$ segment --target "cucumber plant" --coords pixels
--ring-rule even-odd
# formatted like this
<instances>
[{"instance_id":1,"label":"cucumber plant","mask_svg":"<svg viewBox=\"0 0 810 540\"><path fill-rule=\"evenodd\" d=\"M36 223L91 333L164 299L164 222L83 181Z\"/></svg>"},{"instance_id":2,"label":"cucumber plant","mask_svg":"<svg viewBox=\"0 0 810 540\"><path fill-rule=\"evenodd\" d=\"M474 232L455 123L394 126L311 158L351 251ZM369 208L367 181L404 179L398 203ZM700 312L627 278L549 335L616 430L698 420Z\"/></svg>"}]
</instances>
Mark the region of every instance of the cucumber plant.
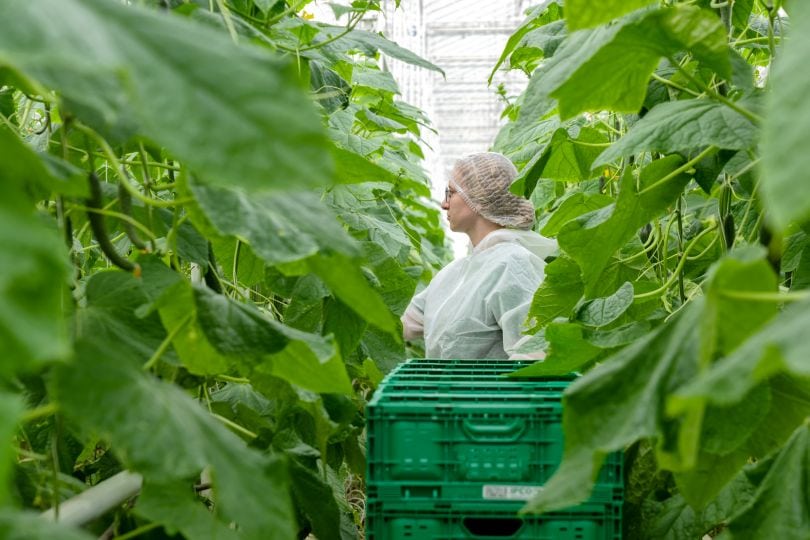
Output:
<instances>
[{"instance_id":1,"label":"cucumber plant","mask_svg":"<svg viewBox=\"0 0 810 540\"><path fill-rule=\"evenodd\" d=\"M628 465L625 516L625 538L699 538L708 533L737 538L805 538L808 533L807 479L810 432L810 384L805 333L810 323L810 243L810 185L806 180L809 109L802 98L810 88L807 72L798 66L809 50L810 10L801 2L739 0L725 2L693 1L585 2L571 0L544 2L528 11L526 20L510 38L496 68L523 70L531 79L519 97L498 91L507 102L504 125L494 145L521 166L512 190L534 201L540 217L539 231L558 240L561 254L546 267L546 278L535 296L526 326L548 358L515 375L557 375L577 370L585 373L564 395L565 458L556 474L525 510L535 513L563 508L586 499L606 453L624 449Z\"/></svg>"},{"instance_id":2,"label":"cucumber plant","mask_svg":"<svg viewBox=\"0 0 810 540\"><path fill-rule=\"evenodd\" d=\"M363 518L364 430L363 405L383 372L406 357L398 318L418 284L446 262L449 253L421 163L420 134L430 123L420 110L399 100L397 83L383 67L380 53L433 71L441 69L377 34L356 28L367 12L381 9L377 0L334 7L344 26L313 21L302 0L250 0L182 1L34 0L0 5L0 175L5 189L0 206L0 341L5 358L0 363L0 529L4 538L158 537L288 539L314 533L320 540L356 538ZM90 501L88 512L76 510L76 496Z\"/></svg>"}]
</instances>

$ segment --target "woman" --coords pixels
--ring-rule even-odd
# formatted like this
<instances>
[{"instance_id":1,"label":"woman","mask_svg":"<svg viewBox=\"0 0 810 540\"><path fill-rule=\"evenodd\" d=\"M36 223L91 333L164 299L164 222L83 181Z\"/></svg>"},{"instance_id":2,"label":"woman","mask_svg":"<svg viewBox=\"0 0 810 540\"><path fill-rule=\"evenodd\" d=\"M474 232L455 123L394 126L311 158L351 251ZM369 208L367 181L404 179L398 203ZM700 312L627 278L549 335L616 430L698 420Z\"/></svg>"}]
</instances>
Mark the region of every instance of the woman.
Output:
<instances>
[{"instance_id":1,"label":"woman","mask_svg":"<svg viewBox=\"0 0 810 540\"><path fill-rule=\"evenodd\" d=\"M426 357L448 359L500 359L526 357L515 352L524 338L521 330L534 294L544 277L544 259L556 250L556 243L533 232L534 208L530 202L509 192L509 187L517 175L514 165L501 154L489 152L470 155L457 161L451 173L442 207L446 211L451 230L467 234L473 246L471 254L448 265L438 273L427 287L413 298L402 318L404 339L424 337Z\"/></svg>"}]
</instances>

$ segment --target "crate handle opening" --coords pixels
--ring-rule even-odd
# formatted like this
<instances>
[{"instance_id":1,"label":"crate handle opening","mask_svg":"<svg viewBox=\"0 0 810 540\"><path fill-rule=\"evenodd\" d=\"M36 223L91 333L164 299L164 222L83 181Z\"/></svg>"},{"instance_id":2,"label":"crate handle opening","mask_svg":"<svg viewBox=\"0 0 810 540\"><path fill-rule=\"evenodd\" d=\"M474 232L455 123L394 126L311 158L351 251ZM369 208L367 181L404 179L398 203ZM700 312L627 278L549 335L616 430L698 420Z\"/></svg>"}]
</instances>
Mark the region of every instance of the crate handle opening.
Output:
<instances>
[{"instance_id":1,"label":"crate handle opening","mask_svg":"<svg viewBox=\"0 0 810 540\"><path fill-rule=\"evenodd\" d=\"M467 533L473 538L484 537L488 538L499 537L507 538L515 536L519 532L523 525L523 520L519 518L481 518L467 517L463 519L462 524Z\"/></svg>"},{"instance_id":2,"label":"crate handle opening","mask_svg":"<svg viewBox=\"0 0 810 540\"><path fill-rule=\"evenodd\" d=\"M468 419L463 421L462 428L471 439L476 440L504 440L515 441L522 435L526 425L523 419L515 419L508 423L498 424L476 424L472 421Z\"/></svg>"}]
</instances>

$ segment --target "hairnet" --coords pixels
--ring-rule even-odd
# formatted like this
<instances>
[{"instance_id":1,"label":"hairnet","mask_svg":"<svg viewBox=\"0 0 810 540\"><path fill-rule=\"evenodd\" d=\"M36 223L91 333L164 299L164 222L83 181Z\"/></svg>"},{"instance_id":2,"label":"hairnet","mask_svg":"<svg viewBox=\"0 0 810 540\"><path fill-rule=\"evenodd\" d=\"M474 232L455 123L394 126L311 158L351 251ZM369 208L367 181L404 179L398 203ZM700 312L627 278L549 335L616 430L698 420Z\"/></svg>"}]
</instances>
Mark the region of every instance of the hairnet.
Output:
<instances>
[{"instance_id":1,"label":"hairnet","mask_svg":"<svg viewBox=\"0 0 810 540\"><path fill-rule=\"evenodd\" d=\"M535 214L533 205L527 200L510 193L509 188L518 173L512 162L500 153L488 152L473 154L462 158L455 163L451 175L451 179L458 189L459 193L472 210L491 222L510 228L529 230L533 226Z\"/></svg>"}]
</instances>

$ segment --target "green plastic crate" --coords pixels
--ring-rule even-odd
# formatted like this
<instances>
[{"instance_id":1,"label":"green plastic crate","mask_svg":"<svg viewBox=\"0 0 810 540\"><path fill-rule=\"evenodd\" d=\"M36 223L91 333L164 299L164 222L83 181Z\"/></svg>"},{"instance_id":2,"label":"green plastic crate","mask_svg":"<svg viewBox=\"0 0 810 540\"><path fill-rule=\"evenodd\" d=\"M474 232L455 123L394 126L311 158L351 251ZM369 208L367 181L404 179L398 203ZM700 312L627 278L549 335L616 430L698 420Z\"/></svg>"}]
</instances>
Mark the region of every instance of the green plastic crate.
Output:
<instances>
[{"instance_id":1,"label":"green plastic crate","mask_svg":"<svg viewBox=\"0 0 810 540\"><path fill-rule=\"evenodd\" d=\"M569 381L549 381L515 380L457 375L449 375L436 377L400 377L380 384L381 389L372 398L372 406L386 400L390 395L400 393L409 393L421 396L437 394L503 393L507 394L540 395L548 399L554 399L560 402L562 393L568 387Z\"/></svg>"},{"instance_id":2,"label":"green plastic crate","mask_svg":"<svg viewBox=\"0 0 810 540\"><path fill-rule=\"evenodd\" d=\"M369 500L367 504L366 537L370 540L441 540L500 539L563 540L621 540L621 495L615 492L613 500L590 501L573 509L539 515L519 515L513 510L504 510L485 505L457 504L430 507L414 502L396 502L380 500Z\"/></svg>"},{"instance_id":3,"label":"green plastic crate","mask_svg":"<svg viewBox=\"0 0 810 540\"><path fill-rule=\"evenodd\" d=\"M410 372L409 371L430 369L440 372L444 372L467 369L474 369L481 372L491 372L495 373L506 374L531 365L535 361L523 360L442 360L420 359L410 359L397 366L390 374Z\"/></svg>"},{"instance_id":4,"label":"green plastic crate","mask_svg":"<svg viewBox=\"0 0 810 540\"><path fill-rule=\"evenodd\" d=\"M480 500L486 486L523 486L532 490L546 482L556 470L562 458L563 438L561 419L562 408L559 391L510 392L459 385L455 391L433 384L434 391L425 391L425 386L415 386L410 391L378 392L367 408L367 456L369 493L402 498L420 497ZM598 482L612 486L620 486L622 482L622 460L620 455L610 456L599 475ZM537 388L558 383L534 383Z\"/></svg>"},{"instance_id":5,"label":"green plastic crate","mask_svg":"<svg viewBox=\"0 0 810 540\"><path fill-rule=\"evenodd\" d=\"M380 538L473 538L465 528L465 514L446 509L476 508L488 516L512 516L546 483L560 465L563 449L562 416L562 394L576 377L546 378L510 378L505 375L533 363L529 361L449 360L418 359L402 363L384 378L367 407L367 497L376 503L367 508L368 520L379 524ZM585 508L596 512L589 516L569 517L557 521L526 520L513 538L564 538L556 527L567 527L579 539L615 539L616 518L623 494L622 455L618 453L608 456L597 480L593 497ZM604 516L604 504L609 505L610 520Z\"/></svg>"}]
</instances>

